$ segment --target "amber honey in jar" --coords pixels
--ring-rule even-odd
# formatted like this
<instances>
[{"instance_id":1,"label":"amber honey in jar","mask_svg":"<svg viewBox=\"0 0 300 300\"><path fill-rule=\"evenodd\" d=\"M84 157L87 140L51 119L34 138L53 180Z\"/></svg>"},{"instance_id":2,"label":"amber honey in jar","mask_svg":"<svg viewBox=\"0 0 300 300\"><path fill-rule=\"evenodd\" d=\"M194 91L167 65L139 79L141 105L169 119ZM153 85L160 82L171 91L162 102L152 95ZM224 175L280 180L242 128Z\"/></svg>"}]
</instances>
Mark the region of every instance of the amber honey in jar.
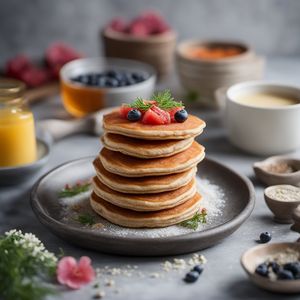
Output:
<instances>
[{"instance_id":1,"label":"amber honey in jar","mask_svg":"<svg viewBox=\"0 0 300 300\"><path fill-rule=\"evenodd\" d=\"M86 115L101 109L104 107L104 92L101 90L96 88L83 86L69 81L61 81L61 89L63 104L66 110L71 114L76 117L82 117Z\"/></svg>"}]
</instances>

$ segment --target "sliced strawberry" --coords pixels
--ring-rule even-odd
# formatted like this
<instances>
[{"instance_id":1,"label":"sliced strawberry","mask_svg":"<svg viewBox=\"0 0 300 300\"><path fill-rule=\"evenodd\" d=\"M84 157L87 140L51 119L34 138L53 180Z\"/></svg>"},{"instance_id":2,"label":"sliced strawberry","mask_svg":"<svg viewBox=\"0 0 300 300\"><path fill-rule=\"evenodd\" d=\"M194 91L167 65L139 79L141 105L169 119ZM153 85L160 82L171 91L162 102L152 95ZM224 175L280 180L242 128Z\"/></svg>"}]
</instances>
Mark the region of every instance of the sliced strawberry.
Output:
<instances>
[{"instance_id":1,"label":"sliced strawberry","mask_svg":"<svg viewBox=\"0 0 300 300\"><path fill-rule=\"evenodd\" d=\"M120 115L125 118L127 118L127 115L130 110L132 110L132 108L125 104L123 104L120 108Z\"/></svg>"},{"instance_id":2,"label":"sliced strawberry","mask_svg":"<svg viewBox=\"0 0 300 300\"><path fill-rule=\"evenodd\" d=\"M169 114L171 119L171 122L176 122L175 117L174 117L176 112L180 110L184 109L184 106L180 107L176 107L168 111Z\"/></svg>"},{"instance_id":3,"label":"sliced strawberry","mask_svg":"<svg viewBox=\"0 0 300 300\"><path fill-rule=\"evenodd\" d=\"M142 119L142 123L146 124L157 125L169 124L171 121L169 113L163 110L162 110L156 106L152 106L149 110L146 111Z\"/></svg>"}]
</instances>

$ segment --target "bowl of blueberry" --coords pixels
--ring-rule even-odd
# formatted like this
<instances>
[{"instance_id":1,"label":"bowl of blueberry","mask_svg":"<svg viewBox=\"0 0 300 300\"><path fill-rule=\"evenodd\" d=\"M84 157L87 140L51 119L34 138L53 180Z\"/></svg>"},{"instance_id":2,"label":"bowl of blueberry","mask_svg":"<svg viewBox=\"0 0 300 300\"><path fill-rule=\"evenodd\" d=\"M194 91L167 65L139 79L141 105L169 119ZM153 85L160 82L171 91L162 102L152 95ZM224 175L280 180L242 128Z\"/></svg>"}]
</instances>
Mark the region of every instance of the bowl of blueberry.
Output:
<instances>
[{"instance_id":1,"label":"bowl of blueberry","mask_svg":"<svg viewBox=\"0 0 300 300\"><path fill-rule=\"evenodd\" d=\"M78 59L64 65L60 72L60 76L62 99L64 106L69 113L76 117L81 117L99 110L105 107L118 106L124 102L128 102L137 97L143 97L147 99L153 94L156 81L156 73L153 67L144 63L132 60L119 59L115 58L86 58Z\"/></svg>"},{"instance_id":2,"label":"bowl of blueberry","mask_svg":"<svg viewBox=\"0 0 300 300\"><path fill-rule=\"evenodd\" d=\"M284 293L300 293L300 243L271 243L269 244L259 245L248 250L244 253L241 259L241 263L244 269L253 283L262 288L273 292Z\"/></svg>"}]
</instances>

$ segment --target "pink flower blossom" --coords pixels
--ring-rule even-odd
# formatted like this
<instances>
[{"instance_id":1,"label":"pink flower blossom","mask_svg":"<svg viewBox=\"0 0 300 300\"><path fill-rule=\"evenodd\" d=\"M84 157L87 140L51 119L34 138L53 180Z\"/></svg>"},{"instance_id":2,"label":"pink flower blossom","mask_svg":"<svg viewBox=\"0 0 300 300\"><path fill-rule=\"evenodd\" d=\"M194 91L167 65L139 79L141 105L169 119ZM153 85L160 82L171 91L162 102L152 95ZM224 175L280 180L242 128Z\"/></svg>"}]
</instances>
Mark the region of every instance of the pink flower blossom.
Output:
<instances>
[{"instance_id":1,"label":"pink flower blossom","mask_svg":"<svg viewBox=\"0 0 300 300\"><path fill-rule=\"evenodd\" d=\"M57 279L60 284L65 285L73 289L78 289L92 281L95 277L95 273L93 268L91 265L91 261L89 257L83 256L80 259L78 263L73 257L67 256L61 259L58 263L56 272L57 276Z\"/></svg>"}]
</instances>

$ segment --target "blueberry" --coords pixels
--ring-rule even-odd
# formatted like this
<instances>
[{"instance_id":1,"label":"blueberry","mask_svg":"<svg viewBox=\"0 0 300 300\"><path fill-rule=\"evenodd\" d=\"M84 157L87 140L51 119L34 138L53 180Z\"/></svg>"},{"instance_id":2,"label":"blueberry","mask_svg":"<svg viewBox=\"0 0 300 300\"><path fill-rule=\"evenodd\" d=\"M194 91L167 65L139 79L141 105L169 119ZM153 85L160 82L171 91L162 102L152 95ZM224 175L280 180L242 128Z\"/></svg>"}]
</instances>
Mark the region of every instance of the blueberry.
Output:
<instances>
[{"instance_id":1,"label":"blueberry","mask_svg":"<svg viewBox=\"0 0 300 300\"><path fill-rule=\"evenodd\" d=\"M71 80L75 82L81 82L81 80L80 76L75 76L77 77L72 77Z\"/></svg>"},{"instance_id":2,"label":"blueberry","mask_svg":"<svg viewBox=\"0 0 300 300\"><path fill-rule=\"evenodd\" d=\"M188 283L192 283L198 280L199 276L199 273L195 271L191 271L187 273L184 279L184 281Z\"/></svg>"},{"instance_id":3,"label":"blueberry","mask_svg":"<svg viewBox=\"0 0 300 300\"><path fill-rule=\"evenodd\" d=\"M127 115L127 119L130 121L134 121L132 122L138 121L140 120L142 115L140 111L136 109L133 109L129 111Z\"/></svg>"},{"instance_id":4,"label":"blueberry","mask_svg":"<svg viewBox=\"0 0 300 300\"><path fill-rule=\"evenodd\" d=\"M106 81L105 86L108 87L118 87L118 81L116 79L112 78L107 78Z\"/></svg>"},{"instance_id":5,"label":"blueberry","mask_svg":"<svg viewBox=\"0 0 300 300\"><path fill-rule=\"evenodd\" d=\"M291 271L285 270L280 270L277 275L277 278L281 280L291 280L295 279L293 273Z\"/></svg>"},{"instance_id":6,"label":"blueberry","mask_svg":"<svg viewBox=\"0 0 300 300\"><path fill-rule=\"evenodd\" d=\"M90 79L89 80L89 75L81 75L77 77L79 78L78 79L80 83L84 84L88 84Z\"/></svg>"},{"instance_id":7,"label":"blueberry","mask_svg":"<svg viewBox=\"0 0 300 300\"><path fill-rule=\"evenodd\" d=\"M127 78L126 81L126 85L131 86L129 85L134 85L136 83L134 79L130 78Z\"/></svg>"},{"instance_id":8,"label":"blueberry","mask_svg":"<svg viewBox=\"0 0 300 300\"><path fill-rule=\"evenodd\" d=\"M98 77L97 86L101 87L103 87L101 88L106 87L106 78L104 77Z\"/></svg>"},{"instance_id":9,"label":"blueberry","mask_svg":"<svg viewBox=\"0 0 300 300\"><path fill-rule=\"evenodd\" d=\"M292 263L288 263L283 266L283 269L288 271L292 272L292 273L295 278L296 279L300 279L300 262L294 262Z\"/></svg>"},{"instance_id":10,"label":"blueberry","mask_svg":"<svg viewBox=\"0 0 300 300\"><path fill-rule=\"evenodd\" d=\"M122 86L120 87L125 86L127 85L127 84L126 80L120 80L119 82L119 86Z\"/></svg>"},{"instance_id":11,"label":"blueberry","mask_svg":"<svg viewBox=\"0 0 300 300\"><path fill-rule=\"evenodd\" d=\"M195 271L199 273L199 276L203 271L204 269L202 265L195 265L192 271Z\"/></svg>"},{"instance_id":12,"label":"blueberry","mask_svg":"<svg viewBox=\"0 0 300 300\"><path fill-rule=\"evenodd\" d=\"M260 242L263 243L269 243L267 242L271 241L272 237L271 233L267 232L264 232L260 234Z\"/></svg>"},{"instance_id":13,"label":"blueberry","mask_svg":"<svg viewBox=\"0 0 300 300\"><path fill-rule=\"evenodd\" d=\"M271 262L268 264L268 268L271 268L274 273L277 274L279 272L280 268L279 264L275 262Z\"/></svg>"},{"instance_id":14,"label":"blueberry","mask_svg":"<svg viewBox=\"0 0 300 300\"><path fill-rule=\"evenodd\" d=\"M268 277L268 273L269 273L268 269L268 265L265 263L261 263L263 264L258 265L256 269L255 268L255 273L256 273L262 276L267 277Z\"/></svg>"},{"instance_id":15,"label":"blueberry","mask_svg":"<svg viewBox=\"0 0 300 300\"><path fill-rule=\"evenodd\" d=\"M106 71L105 74L106 76L114 78L116 77L117 73L115 70L108 70L110 71Z\"/></svg>"},{"instance_id":16,"label":"blueberry","mask_svg":"<svg viewBox=\"0 0 300 300\"><path fill-rule=\"evenodd\" d=\"M131 76L134 81L135 79L136 84L137 83L144 81L145 79L143 74L136 73L132 73L132 76Z\"/></svg>"},{"instance_id":17,"label":"blueberry","mask_svg":"<svg viewBox=\"0 0 300 300\"><path fill-rule=\"evenodd\" d=\"M184 109L177 111L174 116L174 117L177 122L181 123L187 120L188 116L188 114L186 110Z\"/></svg>"}]
</instances>

